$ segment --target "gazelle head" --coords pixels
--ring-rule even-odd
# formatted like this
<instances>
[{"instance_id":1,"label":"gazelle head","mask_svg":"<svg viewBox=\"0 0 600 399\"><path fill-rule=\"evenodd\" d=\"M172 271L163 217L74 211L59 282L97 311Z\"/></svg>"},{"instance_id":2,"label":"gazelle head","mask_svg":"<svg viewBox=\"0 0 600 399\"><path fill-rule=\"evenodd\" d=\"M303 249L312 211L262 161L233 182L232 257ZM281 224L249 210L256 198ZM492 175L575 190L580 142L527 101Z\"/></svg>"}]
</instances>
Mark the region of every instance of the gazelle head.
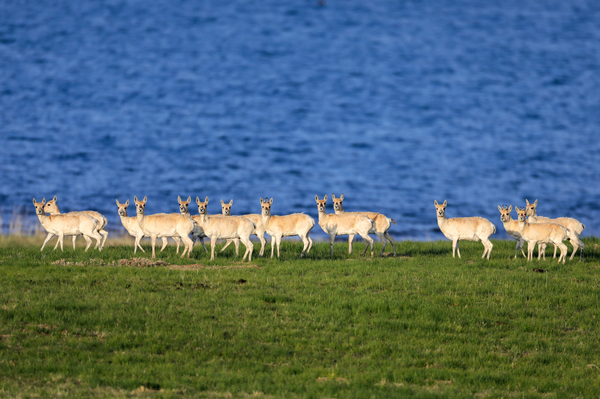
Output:
<instances>
[{"instance_id":1,"label":"gazelle head","mask_svg":"<svg viewBox=\"0 0 600 399\"><path fill-rule=\"evenodd\" d=\"M518 217L518 221L521 222L526 222L527 216L527 207L520 208L516 206L515 207Z\"/></svg>"},{"instance_id":2,"label":"gazelle head","mask_svg":"<svg viewBox=\"0 0 600 399\"><path fill-rule=\"evenodd\" d=\"M505 205L503 206L498 206L501 215L500 218L503 223L510 222L508 221L512 220L511 213L512 209L512 205L510 206Z\"/></svg>"},{"instance_id":3,"label":"gazelle head","mask_svg":"<svg viewBox=\"0 0 600 399\"><path fill-rule=\"evenodd\" d=\"M58 209L57 202L57 196L55 195L53 199L48 201L45 206L45 212L52 215L56 214L60 214L59 207Z\"/></svg>"},{"instance_id":4,"label":"gazelle head","mask_svg":"<svg viewBox=\"0 0 600 399\"><path fill-rule=\"evenodd\" d=\"M189 214L189 205L191 201L191 196L188 196L188 198L186 201L182 201L180 196L178 196L178 200L180 212L185 215Z\"/></svg>"},{"instance_id":5,"label":"gazelle head","mask_svg":"<svg viewBox=\"0 0 600 399\"><path fill-rule=\"evenodd\" d=\"M537 216L536 212L537 204L537 198L533 204L530 204L528 200L526 198L526 207L525 207L527 214L527 216Z\"/></svg>"},{"instance_id":6,"label":"gazelle head","mask_svg":"<svg viewBox=\"0 0 600 399\"><path fill-rule=\"evenodd\" d=\"M116 203L118 207L118 214L121 216L123 216L128 217L127 208L129 204L129 200L125 201L127 202L123 204L119 203L118 199L117 198Z\"/></svg>"},{"instance_id":7,"label":"gazelle head","mask_svg":"<svg viewBox=\"0 0 600 399\"><path fill-rule=\"evenodd\" d=\"M138 200L136 196L134 196L134 200L136 207L136 211L138 215L144 215L145 211L145 206L147 201L147 197L145 196L143 200L141 201Z\"/></svg>"},{"instance_id":8,"label":"gazelle head","mask_svg":"<svg viewBox=\"0 0 600 399\"><path fill-rule=\"evenodd\" d=\"M225 216L230 216L231 214L231 209L233 202L233 198L229 203L225 203L221 198L222 214Z\"/></svg>"},{"instance_id":9,"label":"gazelle head","mask_svg":"<svg viewBox=\"0 0 600 399\"><path fill-rule=\"evenodd\" d=\"M342 195L338 198L335 197L335 194L332 193L332 199L333 203L334 211L339 212L339 211L343 212L343 204L344 194L340 194Z\"/></svg>"},{"instance_id":10,"label":"gazelle head","mask_svg":"<svg viewBox=\"0 0 600 399\"><path fill-rule=\"evenodd\" d=\"M445 218L445 210L447 205L447 201L446 199L442 205L438 204L437 200L434 200L434 204L436 209L437 217L440 218Z\"/></svg>"},{"instance_id":11,"label":"gazelle head","mask_svg":"<svg viewBox=\"0 0 600 399\"><path fill-rule=\"evenodd\" d=\"M321 201L318 197L318 195L315 195L315 199L317 204L318 210L319 213L324 212L326 212L326 208L327 196L326 194Z\"/></svg>"},{"instance_id":12,"label":"gazelle head","mask_svg":"<svg viewBox=\"0 0 600 399\"><path fill-rule=\"evenodd\" d=\"M273 200L273 198L270 199L266 198L265 198L264 202L262 198L260 198L261 205L262 211L262 215L265 216L270 216L271 212L271 207Z\"/></svg>"},{"instance_id":13,"label":"gazelle head","mask_svg":"<svg viewBox=\"0 0 600 399\"><path fill-rule=\"evenodd\" d=\"M44 206L46 202L45 197L44 197L42 201L38 203L35 199L34 197L33 199L33 203L36 209L36 214L39 215L45 215Z\"/></svg>"},{"instance_id":14,"label":"gazelle head","mask_svg":"<svg viewBox=\"0 0 600 399\"><path fill-rule=\"evenodd\" d=\"M198 197L196 198L196 202L198 206L198 211L200 215L207 215L207 204L208 206L209 198L207 197L205 197L205 201L203 202L200 201Z\"/></svg>"}]
</instances>

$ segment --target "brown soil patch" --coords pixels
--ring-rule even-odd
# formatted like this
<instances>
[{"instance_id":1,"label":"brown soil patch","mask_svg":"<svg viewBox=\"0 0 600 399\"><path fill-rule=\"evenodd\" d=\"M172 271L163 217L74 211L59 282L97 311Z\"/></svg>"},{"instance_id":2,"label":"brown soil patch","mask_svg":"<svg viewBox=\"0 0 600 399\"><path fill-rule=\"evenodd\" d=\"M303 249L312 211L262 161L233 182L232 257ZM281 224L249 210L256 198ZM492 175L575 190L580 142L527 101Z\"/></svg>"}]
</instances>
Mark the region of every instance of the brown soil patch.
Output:
<instances>
[{"instance_id":1,"label":"brown soil patch","mask_svg":"<svg viewBox=\"0 0 600 399\"><path fill-rule=\"evenodd\" d=\"M151 267L163 267L167 266L172 269L183 270L212 269L225 269L236 268L240 269L253 268L261 268L261 266L239 262L235 262L228 265L220 266L214 266L201 264L181 265L170 264L164 261L145 258L133 258L129 259L121 259L117 261L113 261L108 263L100 259L94 259L84 262L73 262L62 259L51 263L55 265L66 266L79 266L83 267L88 266L120 266L146 268Z\"/></svg>"},{"instance_id":2,"label":"brown soil patch","mask_svg":"<svg viewBox=\"0 0 600 399\"><path fill-rule=\"evenodd\" d=\"M199 264L193 264L191 265L170 265L170 269L185 270L208 269L208 270L227 269L236 268L234 269L257 268L261 268L260 266L253 264L233 264L221 266L214 266Z\"/></svg>"}]
</instances>

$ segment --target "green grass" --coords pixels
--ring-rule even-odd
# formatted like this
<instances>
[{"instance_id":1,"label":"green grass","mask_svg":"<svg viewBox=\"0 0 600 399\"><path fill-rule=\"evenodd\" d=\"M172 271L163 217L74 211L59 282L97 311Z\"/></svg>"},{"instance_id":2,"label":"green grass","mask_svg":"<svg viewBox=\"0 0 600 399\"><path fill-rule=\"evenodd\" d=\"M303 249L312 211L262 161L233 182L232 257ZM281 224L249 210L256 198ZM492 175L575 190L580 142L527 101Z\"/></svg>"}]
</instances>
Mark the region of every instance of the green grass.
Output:
<instances>
[{"instance_id":1,"label":"green grass","mask_svg":"<svg viewBox=\"0 0 600 399\"><path fill-rule=\"evenodd\" d=\"M461 243L462 259L452 259L450 242L397 242L398 257L360 258L364 243L355 243L354 255L348 255L346 243L336 243L334 258L329 257L329 243L316 243L307 259L298 260L301 242L284 242L281 260L254 257L250 265L240 263L229 248L212 262L198 245L191 260L178 258L172 245L157 257L168 264L149 267L119 265L119 260L133 258L133 245L108 246L101 252L66 249L63 253L46 248L40 253L40 244L1 237L0 246L0 397L234 397L370 398L375 397L600 397L600 239L587 237L584 262L568 261L564 267L551 260L529 262L513 259L515 241L495 241L490 262L479 259L484 248L478 243ZM544 273L532 272L533 268L544 268Z\"/></svg>"}]
</instances>

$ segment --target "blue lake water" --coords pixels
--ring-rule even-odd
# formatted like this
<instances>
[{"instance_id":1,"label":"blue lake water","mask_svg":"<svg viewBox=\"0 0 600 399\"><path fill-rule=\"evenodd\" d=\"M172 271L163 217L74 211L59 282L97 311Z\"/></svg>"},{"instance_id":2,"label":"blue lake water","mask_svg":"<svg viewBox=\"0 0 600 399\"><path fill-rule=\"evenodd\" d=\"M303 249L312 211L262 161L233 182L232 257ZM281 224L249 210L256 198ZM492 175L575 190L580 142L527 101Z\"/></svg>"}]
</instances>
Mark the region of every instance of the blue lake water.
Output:
<instances>
[{"instance_id":1,"label":"blue lake water","mask_svg":"<svg viewBox=\"0 0 600 399\"><path fill-rule=\"evenodd\" d=\"M398 222L390 232L396 239L441 239L432 202L448 199L447 217L479 215L494 221L499 231L495 238L506 238L497 207L502 204L523 205L526 199L539 201L539 215L578 217L587 227L583 235L598 235L600 155L600 2L591 1L327 1L322 5L313 0L217 1L64 1L26 0L0 2L0 204L5 234L13 212L20 207L34 224L32 199L57 197L62 210L96 209L108 217L111 230L120 228L115 201L148 196L147 212L178 212L177 196L210 197L209 212L220 213L220 200L234 199L233 213L259 213L259 197L274 197L273 213L305 212L317 218L315 195L345 194L344 209L381 211ZM317 225L312 237L324 237Z\"/></svg>"}]
</instances>

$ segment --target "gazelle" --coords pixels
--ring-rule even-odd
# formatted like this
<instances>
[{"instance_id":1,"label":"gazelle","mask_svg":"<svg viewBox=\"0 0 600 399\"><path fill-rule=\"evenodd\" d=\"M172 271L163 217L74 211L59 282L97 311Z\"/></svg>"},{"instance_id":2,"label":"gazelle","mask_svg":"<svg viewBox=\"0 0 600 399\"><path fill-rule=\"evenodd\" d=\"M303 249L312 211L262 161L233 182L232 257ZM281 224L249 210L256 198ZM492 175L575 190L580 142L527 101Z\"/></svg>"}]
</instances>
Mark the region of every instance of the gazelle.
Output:
<instances>
[{"instance_id":1,"label":"gazelle","mask_svg":"<svg viewBox=\"0 0 600 399\"><path fill-rule=\"evenodd\" d=\"M229 203L225 203L221 198L222 215L225 216L231 216L231 209L233 202L233 198ZM236 256L239 256L239 239L229 239L226 241L226 245L222 248L220 252L223 252L233 241L235 244L235 252ZM208 197L206 197L205 202L206 200L206 205L208 202Z\"/></svg>"},{"instance_id":2,"label":"gazelle","mask_svg":"<svg viewBox=\"0 0 600 399\"><path fill-rule=\"evenodd\" d=\"M178 201L181 214L185 215L189 217L193 220L194 224L194 228L192 232L192 241L194 246L197 238L199 238L205 252L209 252L205 245L203 240L206 236L203 230L200 226L200 215L190 215L189 210L189 205L191 201L190 195L186 201L181 200L181 196L178 196Z\"/></svg>"},{"instance_id":3,"label":"gazelle","mask_svg":"<svg viewBox=\"0 0 600 399\"><path fill-rule=\"evenodd\" d=\"M567 238L573 246L573 251L570 258L572 260L579 247L581 248L580 255L580 262L583 258L584 244L580 237L581 233L585 229L585 225L576 219L567 217L554 218L554 219L537 215L536 211L538 199L531 205L526 198L526 204L527 215L532 222L547 222L556 223L564 227L568 230L569 234ZM555 245L554 258L556 255L556 247ZM545 251L545 244L544 246L543 245Z\"/></svg>"},{"instance_id":4,"label":"gazelle","mask_svg":"<svg viewBox=\"0 0 600 399\"><path fill-rule=\"evenodd\" d=\"M394 256L396 255L395 245L395 241L388 233L392 223L397 224L394 220L380 213L370 212L351 212L357 214L361 214L367 217L373 221L372 228L369 232L369 234L375 234L380 238L383 243L381 254L382 257L388 241L392 244ZM344 193L337 199L333 193L332 198L335 214L345 214L343 207ZM352 254L352 242L355 235L351 234L349 237L349 253Z\"/></svg>"},{"instance_id":5,"label":"gazelle","mask_svg":"<svg viewBox=\"0 0 600 399\"><path fill-rule=\"evenodd\" d=\"M142 253L146 251L140 246L140 240L145 236L137 220L137 217L129 217L127 210L129 203L128 199L125 204L121 204L117 199L116 203L118 207L118 213L123 226L131 236L135 237L134 250L134 254L136 253L138 246ZM163 245L160 252L162 252L167 245L167 237L161 237ZM180 239L177 237L171 237L177 241L177 248L179 248Z\"/></svg>"},{"instance_id":6,"label":"gazelle","mask_svg":"<svg viewBox=\"0 0 600 399\"><path fill-rule=\"evenodd\" d=\"M249 238L250 234L254 231L255 226L251 221L244 217L240 216L208 216L207 211L208 197L206 197L205 202L201 202L197 196L196 202L199 208L200 226L203 230L205 235L211 240L211 261L214 260L215 247L217 239L240 239L246 248L242 261L248 256L249 263L252 257L253 245Z\"/></svg>"},{"instance_id":7,"label":"gazelle","mask_svg":"<svg viewBox=\"0 0 600 399\"><path fill-rule=\"evenodd\" d=\"M277 256L279 259L280 253L280 245L282 237L294 236L299 235L303 242L303 249L300 255L300 258L309 253L313 242L309 236L310 232L316 223L313 218L307 215L298 213L282 216L275 216L271 215L271 206L273 202L273 198L264 200L260 197L262 219L262 223L267 234L271 235L271 242L272 248L271 258L273 258L275 245L277 246Z\"/></svg>"},{"instance_id":8,"label":"gazelle","mask_svg":"<svg viewBox=\"0 0 600 399\"><path fill-rule=\"evenodd\" d=\"M487 259L489 260L493 245L489 240L489 236L497 232L495 225L485 218L477 217L467 217L446 219L445 212L447 204L446 199L442 205L438 204L437 200L433 200L436 209L438 225L444 236L452 241L453 257L455 257L455 250L458 254L458 257L461 258L459 247L459 240L476 241L481 241L484 247L482 259L487 255Z\"/></svg>"},{"instance_id":9,"label":"gazelle","mask_svg":"<svg viewBox=\"0 0 600 399\"><path fill-rule=\"evenodd\" d=\"M533 259L533 250L536 244L545 243L543 244L551 243L560 248L560 254L558 262L559 264L562 259L564 265L567 253L567 248L563 241L566 240L569 233L566 228L556 223L531 223L527 222L527 210L525 207L521 208L515 207L518 215L519 231L524 240L528 242L528 261ZM541 256L541 251L538 250L538 261Z\"/></svg>"},{"instance_id":10,"label":"gazelle","mask_svg":"<svg viewBox=\"0 0 600 399\"><path fill-rule=\"evenodd\" d=\"M253 235L257 236L261 244L261 248L259 253L259 257L263 257L266 241L264 237L265 231L264 227L262 223L262 216L259 214L245 214L241 216L243 216L250 220L255 226L255 228L252 234ZM222 199L221 201L222 211L223 215L227 216L231 215L231 209L233 202L233 198L229 203L225 203ZM222 248L220 252L222 252L231 244L232 240L227 240L226 245ZM236 244L236 256L238 253L238 248Z\"/></svg>"},{"instance_id":11,"label":"gazelle","mask_svg":"<svg viewBox=\"0 0 600 399\"><path fill-rule=\"evenodd\" d=\"M89 210L85 211L69 212L68 214L78 215L79 214L86 214L97 220L98 226L98 233L103 236L103 240L100 248L103 248L108 235L108 232L104 229L107 224L107 218L98 212ZM57 196L55 195L53 199L48 201L45 206L45 212L51 215L56 215L61 214L59 209L57 205ZM74 235L72 239L73 243L73 247L75 250L76 235Z\"/></svg>"},{"instance_id":12,"label":"gazelle","mask_svg":"<svg viewBox=\"0 0 600 399\"><path fill-rule=\"evenodd\" d=\"M318 223L321 227L330 237L330 252L333 257L333 246L336 235L349 235L353 237L358 234L368 243L363 253L363 257L366 253L367 249L370 244L371 252L371 256L373 256L373 239L368 235L373 227L373 223L371 219L364 215L356 213L332 214L326 214L326 210L327 194L321 201L316 194L315 198L317 205L319 218ZM351 254L351 245L349 251Z\"/></svg>"},{"instance_id":13,"label":"gazelle","mask_svg":"<svg viewBox=\"0 0 600 399\"><path fill-rule=\"evenodd\" d=\"M523 247L524 241L519 232L519 227L518 220L514 220L511 216L512 206L503 206L505 207L498 206L501 215L500 218L504 226L507 233L513 238L517 241L515 252L515 260L518 254L518 250L520 249L524 257L527 257L524 252Z\"/></svg>"},{"instance_id":14,"label":"gazelle","mask_svg":"<svg viewBox=\"0 0 600 399\"><path fill-rule=\"evenodd\" d=\"M42 246L41 252L46 244L54 235L58 236L57 243L54 248L55 250L60 242L61 251L63 251L63 240L65 235L83 235L87 245L85 251L88 250L92 242L91 238L96 239L97 243L95 247L101 251L102 236L97 232L98 224L97 220L88 215L72 215L68 214L60 215L46 215L44 208L46 203L45 198L39 204L33 197L33 203L35 207L38 218L48 234Z\"/></svg>"},{"instance_id":15,"label":"gazelle","mask_svg":"<svg viewBox=\"0 0 600 399\"><path fill-rule=\"evenodd\" d=\"M169 237L180 237L184 244L184 249L181 256L183 258L186 254L189 259L193 247L193 243L189 236L194 228L194 223L192 219L185 215L177 214L164 214L164 213L149 215L145 215L145 208L147 200L146 196L140 202L135 195L134 200L136 206L137 218L138 223L144 234L151 238L152 246L152 258L155 258L155 248L156 238Z\"/></svg>"}]
</instances>

